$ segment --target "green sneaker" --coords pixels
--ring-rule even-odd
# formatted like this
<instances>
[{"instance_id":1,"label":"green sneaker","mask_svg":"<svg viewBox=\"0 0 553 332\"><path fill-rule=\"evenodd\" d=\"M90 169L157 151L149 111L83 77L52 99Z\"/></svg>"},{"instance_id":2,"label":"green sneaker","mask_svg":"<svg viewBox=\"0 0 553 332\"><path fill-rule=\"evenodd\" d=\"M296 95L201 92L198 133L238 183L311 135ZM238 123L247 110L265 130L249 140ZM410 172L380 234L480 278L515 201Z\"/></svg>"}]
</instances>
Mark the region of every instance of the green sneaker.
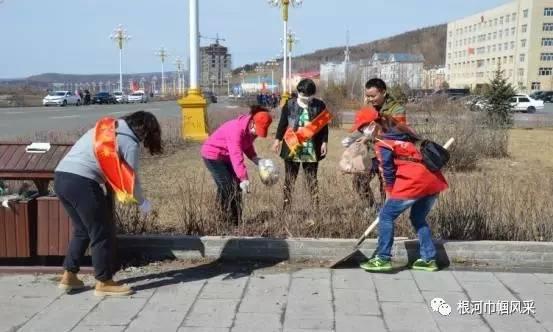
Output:
<instances>
[{"instance_id":1,"label":"green sneaker","mask_svg":"<svg viewBox=\"0 0 553 332\"><path fill-rule=\"evenodd\" d=\"M413 264L411 268L414 270L418 270L422 271L433 272L440 270L439 269L435 260L426 261L422 259L417 259Z\"/></svg>"},{"instance_id":2,"label":"green sneaker","mask_svg":"<svg viewBox=\"0 0 553 332\"><path fill-rule=\"evenodd\" d=\"M366 271L371 272L388 272L392 270L392 266L391 261L387 260L384 260L377 256L375 256L375 257L365 262L360 264L360 267Z\"/></svg>"}]
</instances>

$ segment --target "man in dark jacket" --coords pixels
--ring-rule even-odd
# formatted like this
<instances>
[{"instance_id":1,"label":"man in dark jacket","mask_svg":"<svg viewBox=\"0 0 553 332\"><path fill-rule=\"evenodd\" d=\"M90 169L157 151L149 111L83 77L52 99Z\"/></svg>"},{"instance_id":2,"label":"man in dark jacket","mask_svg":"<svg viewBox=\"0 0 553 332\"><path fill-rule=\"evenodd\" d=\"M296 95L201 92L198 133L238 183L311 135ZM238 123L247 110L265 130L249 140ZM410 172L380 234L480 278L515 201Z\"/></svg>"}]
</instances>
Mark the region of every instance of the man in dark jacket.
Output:
<instances>
[{"instance_id":1,"label":"man in dark jacket","mask_svg":"<svg viewBox=\"0 0 553 332\"><path fill-rule=\"evenodd\" d=\"M318 132L295 149L291 149L286 142L283 143L286 132L290 130L296 132L307 125L318 116L327 111L325 103L322 101L313 97L316 92L316 85L312 80L308 79L301 80L297 87L298 97L291 99L283 106L273 148L274 153L280 152L280 156L285 162L284 205L284 209L288 209L291 203L292 189L298 174L300 166L303 165L309 191L314 205L318 205L318 186L317 179L318 163L327 155L328 129L328 123L319 129Z\"/></svg>"}]
</instances>

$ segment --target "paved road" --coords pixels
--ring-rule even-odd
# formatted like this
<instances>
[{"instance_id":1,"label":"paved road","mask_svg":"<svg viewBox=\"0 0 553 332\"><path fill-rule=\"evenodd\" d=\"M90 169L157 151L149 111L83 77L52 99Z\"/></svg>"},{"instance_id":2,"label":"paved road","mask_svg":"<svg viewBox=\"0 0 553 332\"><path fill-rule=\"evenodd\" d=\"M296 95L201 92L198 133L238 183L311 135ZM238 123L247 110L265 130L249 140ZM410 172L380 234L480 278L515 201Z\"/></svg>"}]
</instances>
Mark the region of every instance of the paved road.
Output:
<instances>
[{"instance_id":1,"label":"paved road","mask_svg":"<svg viewBox=\"0 0 553 332\"><path fill-rule=\"evenodd\" d=\"M7 139L25 136L32 136L34 132L45 131L60 131L91 127L99 117L107 115L118 116L142 109L152 112L161 119L165 118L180 117L180 110L175 101L166 101L164 102L154 102L145 104L101 105L58 107L4 108L0 108L0 139ZM519 113L515 114L515 122L517 126L529 126L544 125L553 126L553 104L546 104L546 110L532 114L525 114ZM224 98L220 98L220 102L213 105L219 108L229 106L228 101ZM354 112L344 112L344 120L349 123L353 120Z\"/></svg>"},{"instance_id":2,"label":"paved road","mask_svg":"<svg viewBox=\"0 0 553 332\"><path fill-rule=\"evenodd\" d=\"M171 331L188 332L211 331L249 331L253 332L282 331L290 332L327 331L345 332L358 331L464 331L553 331L553 274L475 272L471 271L443 271L432 273L404 270L394 274L370 274L358 269L329 270L325 269L303 269L292 271L276 271L256 270L251 273L238 270L232 272L219 269L205 269L193 267L162 274L134 276L126 280L138 290L134 296L127 298L95 298L91 290L72 295L66 295L57 289L52 275L0 275L0 331L75 331ZM440 297L447 305L438 300L431 301Z\"/></svg>"},{"instance_id":3,"label":"paved road","mask_svg":"<svg viewBox=\"0 0 553 332\"><path fill-rule=\"evenodd\" d=\"M100 105L57 107L2 108L0 108L0 139L12 138L23 136L29 136L38 131L47 131L52 130L56 131L67 130L91 127L99 117L107 115L120 116L138 110L145 110L150 111L160 118L164 118L180 116L179 106L173 101L166 101L164 102L155 102L144 104Z\"/></svg>"}]
</instances>

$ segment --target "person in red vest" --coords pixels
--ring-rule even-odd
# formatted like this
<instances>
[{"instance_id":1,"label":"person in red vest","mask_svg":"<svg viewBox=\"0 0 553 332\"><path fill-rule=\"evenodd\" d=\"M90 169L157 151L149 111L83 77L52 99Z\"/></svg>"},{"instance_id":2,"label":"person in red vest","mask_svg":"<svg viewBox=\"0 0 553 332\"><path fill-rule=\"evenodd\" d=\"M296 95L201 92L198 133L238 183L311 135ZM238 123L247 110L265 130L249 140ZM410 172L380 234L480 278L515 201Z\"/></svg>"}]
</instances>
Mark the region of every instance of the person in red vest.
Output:
<instances>
[{"instance_id":1,"label":"person in red vest","mask_svg":"<svg viewBox=\"0 0 553 332\"><path fill-rule=\"evenodd\" d=\"M418 236L420 245L420 258L413 263L412 268L416 270L431 271L437 271L436 251L432 238L431 231L426 218L436 201L439 193L447 189L448 185L441 171L431 172L422 162L422 154L414 143L419 139L411 128L404 124L396 121L388 116L380 116L374 115L376 126L372 135L375 142L375 150L379 163L380 172L385 182L386 200L379 214L379 222L378 243L375 256L359 266L368 272L387 272L392 269L391 260L391 252L394 235L394 221L405 211L410 208L410 220Z\"/></svg>"},{"instance_id":2,"label":"person in red vest","mask_svg":"<svg viewBox=\"0 0 553 332\"><path fill-rule=\"evenodd\" d=\"M141 212L146 215L151 209L151 204L143 195L137 171L139 164L141 144L153 155L162 153L161 128L155 116L151 112L138 111L118 119L108 117L100 119L95 127L86 132L73 146L66 156L59 163L55 171L54 191L71 219L73 232L64 262L64 273L59 284L60 289L71 290L83 288L85 284L77 277L81 261L88 247L90 247L96 282L95 295L99 296L110 295L129 295L134 292L131 288L113 280L114 269L113 256L115 243L112 235L113 228L110 205L102 187L104 185L114 191L115 195L120 202L137 204Z\"/></svg>"}]
</instances>

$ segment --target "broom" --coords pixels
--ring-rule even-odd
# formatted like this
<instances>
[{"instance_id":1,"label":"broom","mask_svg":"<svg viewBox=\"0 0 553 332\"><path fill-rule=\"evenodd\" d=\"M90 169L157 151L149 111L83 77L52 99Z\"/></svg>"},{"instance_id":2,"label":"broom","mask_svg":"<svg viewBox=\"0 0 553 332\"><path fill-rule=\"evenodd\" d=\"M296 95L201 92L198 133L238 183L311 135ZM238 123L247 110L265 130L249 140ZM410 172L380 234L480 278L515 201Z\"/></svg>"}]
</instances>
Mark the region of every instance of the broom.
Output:
<instances>
[{"instance_id":1,"label":"broom","mask_svg":"<svg viewBox=\"0 0 553 332\"><path fill-rule=\"evenodd\" d=\"M361 245L378 224L379 222L379 218L377 217L369 226L357 241L351 252L346 256L336 261L332 264L331 263L330 268L334 268L340 264L346 261L356 254L358 251ZM451 138L444 144L443 148L448 149L453 143L455 138Z\"/></svg>"}]
</instances>

